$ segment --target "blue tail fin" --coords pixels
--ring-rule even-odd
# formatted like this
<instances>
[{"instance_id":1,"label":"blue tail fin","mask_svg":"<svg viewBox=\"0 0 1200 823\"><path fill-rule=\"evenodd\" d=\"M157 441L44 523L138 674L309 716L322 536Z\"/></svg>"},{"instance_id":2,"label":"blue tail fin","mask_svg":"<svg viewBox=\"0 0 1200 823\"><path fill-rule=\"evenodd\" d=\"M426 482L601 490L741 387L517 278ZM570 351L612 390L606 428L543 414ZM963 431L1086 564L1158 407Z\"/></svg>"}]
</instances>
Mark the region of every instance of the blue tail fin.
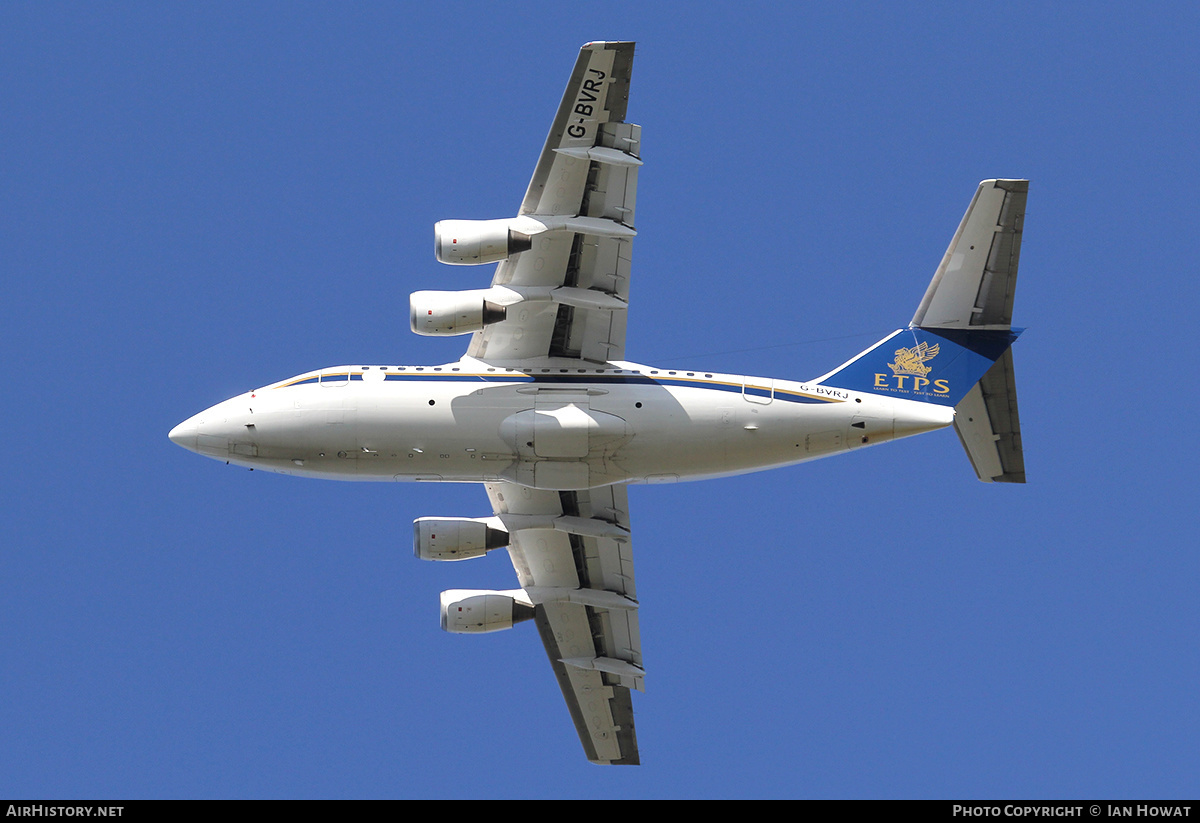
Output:
<instances>
[{"instance_id":1,"label":"blue tail fin","mask_svg":"<svg viewBox=\"0 0 1200 823\"><path fill-rule=\"evenodd\" d=\"M1019 329L978 331L951 329L932 330L914 326L893 333L850 361L819 380L822 384L867 393L874 393L949 406L955 406L1004 353L1019 334Z\"/></svg>"}]
</instances>

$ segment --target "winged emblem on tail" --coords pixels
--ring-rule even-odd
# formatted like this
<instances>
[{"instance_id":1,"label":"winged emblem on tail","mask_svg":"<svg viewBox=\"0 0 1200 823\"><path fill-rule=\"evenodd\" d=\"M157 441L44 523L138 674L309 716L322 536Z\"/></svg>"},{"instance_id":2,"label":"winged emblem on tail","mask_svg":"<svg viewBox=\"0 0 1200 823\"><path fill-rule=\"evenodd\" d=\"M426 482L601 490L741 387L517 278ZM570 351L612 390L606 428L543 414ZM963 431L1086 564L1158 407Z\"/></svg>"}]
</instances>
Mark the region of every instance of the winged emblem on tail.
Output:
<instances>
[{"instance_id":1,"label":"winged emblem on tail","mask_svg":"<svg viewBox=\"0 0 1200 823\"><path fill-rule=\"evenodd\" d=\"M932 346L923 341L911 348L900 348L895 351L895 362L887 364L893 371L894 375L912 375L924 377L933 369L924 363L938 355L939 349L938 343Z\"/></svg>"}]
</instances>

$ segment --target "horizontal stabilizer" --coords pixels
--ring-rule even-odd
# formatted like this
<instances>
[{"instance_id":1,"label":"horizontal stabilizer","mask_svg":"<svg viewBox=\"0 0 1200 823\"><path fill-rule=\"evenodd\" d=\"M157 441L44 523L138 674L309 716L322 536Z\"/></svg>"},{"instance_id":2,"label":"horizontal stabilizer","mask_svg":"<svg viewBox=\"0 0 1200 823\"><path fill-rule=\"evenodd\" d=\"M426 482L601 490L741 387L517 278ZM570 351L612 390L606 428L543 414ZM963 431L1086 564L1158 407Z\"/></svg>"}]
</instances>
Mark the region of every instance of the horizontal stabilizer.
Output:
<instances>
[{"instance_id":1,"label":"horizontal stabilizer","mask_svg":"<svg viewBox=\"0 0 1200 823\"><path fill-rule=\"evenodd\" d=\"M1014 297L1028 187L1028 180L986 180L980 184L910 324L929 329L1007 329L1011 324Z\"/></svg>"},{"instance_id":2,"label":"horizontal stabilizer","mask_svg":"<svg viewBox=\"0 0 1200 823\"><path fill-rule=\"evenodd\" d=\"M955 428L979 479L984 482L1026 483L1026 479L1021 438L1012 354L1010 348L955 407Z\"/></svg>"}]
</instances>

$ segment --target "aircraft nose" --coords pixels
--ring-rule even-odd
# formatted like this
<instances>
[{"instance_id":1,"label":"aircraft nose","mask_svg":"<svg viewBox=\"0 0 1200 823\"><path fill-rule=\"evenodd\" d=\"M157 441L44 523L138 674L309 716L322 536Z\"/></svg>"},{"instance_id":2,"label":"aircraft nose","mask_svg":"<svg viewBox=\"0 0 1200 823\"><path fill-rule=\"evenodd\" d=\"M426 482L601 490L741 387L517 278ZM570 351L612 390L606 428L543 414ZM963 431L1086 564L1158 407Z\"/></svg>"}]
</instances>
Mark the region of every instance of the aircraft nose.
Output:
<instances>
[{"instance_id":1,"label":"aircraft nose","mask_svg":"<svg viewBox=\"0 0 1200 823\"><path fill-rule=\"evenodd\" d=\"M183 422L176 426L169 432L168 437L173 443L191 451L196 451L197 447L198 426L193 418Z\"/></svg>"}]
</instances>

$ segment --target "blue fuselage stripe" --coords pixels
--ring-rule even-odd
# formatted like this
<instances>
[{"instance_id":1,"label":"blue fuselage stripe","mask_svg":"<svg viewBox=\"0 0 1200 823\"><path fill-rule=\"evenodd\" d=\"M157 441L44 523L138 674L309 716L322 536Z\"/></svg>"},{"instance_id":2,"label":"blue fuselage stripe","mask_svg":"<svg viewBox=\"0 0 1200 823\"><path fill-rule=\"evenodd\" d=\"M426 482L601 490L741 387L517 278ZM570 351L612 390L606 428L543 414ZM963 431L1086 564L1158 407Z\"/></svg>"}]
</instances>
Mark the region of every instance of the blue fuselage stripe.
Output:
<instances>
[{"instance_id":1,"label":"blue fuselage stripe","mask_svg":"<svg viewBox=\"0 0 1200 823\"><path fill-rule=\"evenodd\" d=\"M551 385L612 384L673 387L710 390L768 399L772 397L783 402L814 404L837 402L836 398L814 397L782 389L773 390L765 387L699 379L661 378L646 375L492 374L454 374L419 372L389 373L384 376L384 382L463 382L493 384L526 383ZM278 388L323 382L363 381L363 374L343 372L310 377L284 384Z\"/></svg>"}]
</instances>

